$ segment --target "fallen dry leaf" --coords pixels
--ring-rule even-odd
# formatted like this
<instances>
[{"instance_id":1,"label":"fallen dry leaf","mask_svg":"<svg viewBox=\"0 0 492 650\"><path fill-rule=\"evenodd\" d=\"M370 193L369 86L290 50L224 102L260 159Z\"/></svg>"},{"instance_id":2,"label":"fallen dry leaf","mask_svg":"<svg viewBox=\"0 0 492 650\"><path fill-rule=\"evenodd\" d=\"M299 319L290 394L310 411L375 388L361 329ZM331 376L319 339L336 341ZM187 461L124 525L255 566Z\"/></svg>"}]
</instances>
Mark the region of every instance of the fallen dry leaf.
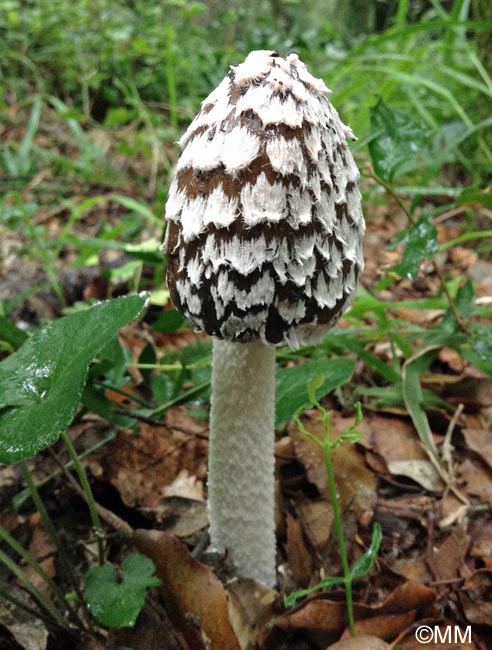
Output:
<instances>
[{"instance_id":1,"label":"fallen dry leaf","mask_svg":"<svg viewBox=\"0 0 492 650\"><path fill-rule=\"evenodd\" d=\"M192 557L186 546L171 534L160 531L137 530L134 534L134 543L139 550L153 560L156 566L156 575L162 580L160 590L165 602L166 610L174 624L183 634L190 647L194 650L242 650L229 620L226 591L210 567L199 562Z\"/></svg>"},{"instance_id":2,"label":"fallen dry leaf","mask_svg":"<svg viewBox=\"0 0 492 650\"><path fill-rule=\"evenodd\" d=\"M326 498L321 498L317 499L299 499L296 503L296 509L302 524L303 530L314 548L319 551L325 547L329 539L333 521L333 510L330 501Z\"/></svg>"},{"instance_id":3,"label":"fallen dry leaf","mask_svg":"<svg viewBox=\"0 0 492 650\"><path fill-rule=\"evenodd\" d=\"M460 577L460 570L463 564L469 541L466 532L463 528L456 527L444 540L437 545L433 544L432 555L426 559L436 582L446 582Z\"/></svg>"},{"instance_id":4,"label":"fallen dry leaf","mask_svg":"<svg viewBox=\"0 0 492 650\"><path fill-rule=\"evenodd\" d=\"M48 631L40 620L34 618L19 608L7 606L0 602L0 618L1 626L5 627L23 650L46 650L48 639ZM26 598L23 591L11 586L10 590L13 596L17 597L21 602L25 602ZM30 606L34 606L32 602L27 602Z\"/></svg>"},{"instance_id":5,"label":"fallen dry leaf","mask_svg":"<svg viewBox=\"0 0 492 650\"><path fill-rule=\"evenodd\" d=\"M466 581L459 593L460 600L467 620L471 623L481 625L490 625L492 620L492 571L485 569L481 569L473 573Z\"/></svg>"},{"instance_id":6,"label":"fallen dry leaf","mask_svg":"<svg viewBox=\"0 0 492 650\"><path fill-rule=\"evenodd\" d=\"M462 491L471 496L479 497L484 503L488 503L492 502L492 473L479 462L474 459L467 458L458 466L457 473L458 480L464 484Z\"/></svg>"},{"instance_id":7,"label":"fallen dry leaf","mask_svg":"<svg viewBox=\"0 0 492 650\"><path fill-rule=\"evenodd\" d=\"M156 426L145 423L140 423L140 435L126 432L119 432L117 438L104 449L102 458L99 462L106 467L108 479L119 492L126 506L144 508L156 508L169 486L180 487L172 491L183 496L187 494L201 497L203 482L206 476L206 463L207 441L195 435L196 424L190 425L185 412L181 410L182 418L181 424L175 408L173 413L167 416L174 422L174 428L169 425Z\"/></svg>"},{"instance_id":8,"label":"fallen dry leaf","mask_svg":"<svg viewBox=\"0 0 492 650\"><path fill-rule=\"evenodd\" d=\"M264 650L276 650L276 644L283 634L300 634L316 647L323 648L339 639L348 626L346 603L342 600L335 600L335 597L342 597L342 594L321 593L309 597L294 609L277 618L264 638ZM382 620L391 621L394 638L408 627L409 621L434 612L432 607L436 597L435 591L424 585L412 582L407 582L395 588L392 592L381 604L373 606L358 602L354 602L354 615L357 625L362 621L369 621L364 624L370 628L370 619L376 617L375 627L380 632Z\"/></svg>"},{"instance_id":9,"label":"fallen dry leaf","mask_svg":"<svg viewBox=\"0 0 492 650\"><path fill-rule=\"evenodd\" d=\"M490 430L470 428L466 428L461 430L468 448L477 453L492 471L492 438Z\"/></svg>"},{"instance_id":10,"label":"fallen dry leaf","mask_svg":"<svg viewBox=\"0 0 492 650\"><path fill-rule=\"evenodd\" d=\"M389 648L389 645L377 637L363 634L365 635L358 635L357 637L344 639L327 647L326 650L385 650Z\"/></svg>"},{"instance_id":11,"label":"fallen dry leaf","mask_svg":"<svg viewBox=\"0 0 492 650\"><path fill-rule=\"evenodd\" d=\"M284 546L290 570L298 587L303 588L307 587L313 573L313 559L312 554L308 551L304 537L301 522L297 520L288 512L286 516L287 528L287 540Z\"/></svg>"},{"instance_id":12,"label":"fallen dry leaf","mask_svg":"<svg viewBox=\"0 0 492 650\"><path fill-rule=\"evenodd\" d=\"M178 496L170 496L162 499L156 508L150 509L161 529L180 537L189 537L197 533L208 525L208 515L206 502L191 499Z\"/></svg>"},{"instance_id":13,"label":"fallen dry leaf","mask_svg":"<svg viewBox=\"0 0 492 650\"><path fill-rule=\"evenodd\" d=\"M263 587L253 580L245 579L236 579L227 586L227 594L230 620L242 650L255 650L260 629L268 622L272 615L274 602L278 599L278 593L274 590Z\"/></svg>"},{"instance_id":14,"label":"fallen dry leaf","mask_svg":"<svg viewBox=\"0 0 492 650\"><path fill-rule=\"evenodd\" d=\"M398 614L383 614L358 621L355 624L356 635L367 635L388 641L394 640L398 635L403 630L413 623L416 617L415 610ZM349 633L347 629L342 638L347 638Z\"/></svg>"},{"instance_id":15,"label":"fallen dry leaf","mask_svg":"<svg viewBox=\"0 0 492 650\"><path fill-rule=\"evenodd\" d=\"M423 449L412 424L401 418L393 418L376 415L370 418L365 418L360 427L361 432L366 434L366 438L361 441L361 445L375 453L384 460L389 472L396 476L404 476L410 478L423 487L431 491L441 491L443 486L436 471L429 461L427 456Z\"/></svg>"},{"instance_id":16,"label":"fallen dry leaf","mask_svg":"<svg viewBox=\"0 0 492 650\"><path fill-rule=\"evenodd\" d=\"M479 562L483 563L484 569L492 570L492 520L479 518L471 522L470 533L471 540L470 557L477 558Z\"/></svg>"}]
</instances>

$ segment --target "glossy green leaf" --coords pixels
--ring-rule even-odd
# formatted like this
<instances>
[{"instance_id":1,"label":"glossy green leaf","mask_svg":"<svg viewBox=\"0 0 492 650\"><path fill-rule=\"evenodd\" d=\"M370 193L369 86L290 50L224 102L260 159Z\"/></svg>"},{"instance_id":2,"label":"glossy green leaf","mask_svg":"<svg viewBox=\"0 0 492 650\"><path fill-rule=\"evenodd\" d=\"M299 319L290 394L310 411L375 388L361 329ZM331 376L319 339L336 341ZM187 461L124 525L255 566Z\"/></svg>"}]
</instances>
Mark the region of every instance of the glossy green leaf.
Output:
<instances>
[{"instance_id":1,"label":"glossy green leaf","mask_svg":"<svg viewBox=\"0 0 492 650\"><path fill-rule=\"evenodd\" d=\"M420 263L433 255L438 251L437 234L437 230L432 221L430 215L423 214L419 220L408 228L400 233L393 240L389 248L394 248L402 242L405 246L402 262L398 265L394 266L389 270L396 272L403 278L413 279L417 276Z\"/></svg>"},{"instance_id":2,"label":"glossy green leaf","mask_svg":"<svg viewBox=\"0 0 492 650\"><path fill-rule=\"evenodd\" d=\"M351 569L351 575L353 579L358 579L368 574L372 569L376 561L379 550L382 540L382 531L381 526L377 523L374 524L372 539L370 546L366 552L354 563Z\"/></svg>"},{"instance_id":3,"label":"glossy green leaf","mask_svg":"<svg viewBox=\"0 0 492 650\"><path fill-rule=\"evenodd\" d=\"M97 304L87 309L48 323L29 338L19 350L0 363L0 462L10 464L33 455L53 443L70 424L78 404L85 381L89 364L102 348L115 337L120 328L135 318L144 308L146 297L134 295Z\"/></svg>"},{"instance_id":4,"label":"glossy green leaf","mask_svg":"<svg viewBox=\"0 0 492 650\"><path fill-rule=\"evenodd\" d=\"M370 111L371 132L376 135L369 144L369 150L376 173L385 180L390 181L394 178L396 172L407 163L414 160L417 155L427 142L430 132L426 126L420 122L416 122L409 114L403 111L391 109L380 100Z\"/></svg>"},{"instance_id":5,"label":"glossy green leaf","mask_svg":"<svg viewBox=\"0 0 492 650\"><path fill-rule=\"evenodd\" d=\"M86 576L84 587L84 597L91 612L101 624L110 627L116 627L133 626L144 604L148 587L159 586L160 580L153 576L155 566L151 559L141 554L132 554L127 557L122 564L122 577L121 582L118 581L116 569L114 565L108 563L91 569Z\"/></svg>"},{"instance_id":6,"label":"glossy green leaf","mask_svg":"<svg viewBox=\"0 0 492 650\"><path fill-rule=\"evenodd\" d=\"M297 411L309 402L308 387L313 376L318 371L323 375L323 381L315 391L316 399L319 400L325 395L344 383L350 378L355 366L355 361L344 358L331 358L333 359L314 360L288 368L278 368L276 374L276 427L291 420Z\"/></svg>"}]
</instances>

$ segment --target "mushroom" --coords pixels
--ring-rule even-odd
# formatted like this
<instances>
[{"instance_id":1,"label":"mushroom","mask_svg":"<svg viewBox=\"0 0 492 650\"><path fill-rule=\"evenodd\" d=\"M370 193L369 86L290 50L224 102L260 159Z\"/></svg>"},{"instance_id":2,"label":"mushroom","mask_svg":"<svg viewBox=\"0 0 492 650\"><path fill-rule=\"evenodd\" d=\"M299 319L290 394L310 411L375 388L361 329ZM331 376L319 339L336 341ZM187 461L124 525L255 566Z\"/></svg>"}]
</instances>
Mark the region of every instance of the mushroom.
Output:
<instances>
[{"instance_id":1,"label":"mushroom","mask_svg":"<svg viewBox=\"0 0 492 650\"><path fill-rule=\"evenodd\" d=\"M240 576L253 578L269 586L275 585L274 470L275 347L287 344L293 348L319 342L350 304L363 263L362 242L364 227L358 183L359 174L346 140L356 138L324 95L329 92L323 81L313 77L295 52L282 59L276 51L254 51L230 72L201 105L201 109L179 142L182 149L166 205L167 232L165 246L168 256L167 280L172 301L193 327L213 336L213 358L208 487L211 544L217 551L226 552Z\"/></svg>"}]
</instances>

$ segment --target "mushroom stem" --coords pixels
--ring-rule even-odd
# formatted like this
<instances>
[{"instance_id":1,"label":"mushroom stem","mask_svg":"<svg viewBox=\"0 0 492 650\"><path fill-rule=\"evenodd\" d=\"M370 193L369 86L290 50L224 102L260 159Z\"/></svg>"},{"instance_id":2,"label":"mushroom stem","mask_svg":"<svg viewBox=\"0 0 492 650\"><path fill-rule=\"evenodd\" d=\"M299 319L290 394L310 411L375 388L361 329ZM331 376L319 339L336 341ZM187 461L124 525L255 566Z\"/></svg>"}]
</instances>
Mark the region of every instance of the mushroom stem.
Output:
<instances>
[{"instance_id":1,"label":"mushroom stem","mask_svg":"<svg viewBox=\"0 0 492 650\"><path fill-rule=\"evenodd\" d=\"M241 576L255 579L270 587L276 583L275 562L274 500L274 423L275 401L275 350L259 340L247 343L233 343L213 338L212 394L210 424L208 496L211 543L218 551L226 551Z\"/></svg>"}]
</instances>

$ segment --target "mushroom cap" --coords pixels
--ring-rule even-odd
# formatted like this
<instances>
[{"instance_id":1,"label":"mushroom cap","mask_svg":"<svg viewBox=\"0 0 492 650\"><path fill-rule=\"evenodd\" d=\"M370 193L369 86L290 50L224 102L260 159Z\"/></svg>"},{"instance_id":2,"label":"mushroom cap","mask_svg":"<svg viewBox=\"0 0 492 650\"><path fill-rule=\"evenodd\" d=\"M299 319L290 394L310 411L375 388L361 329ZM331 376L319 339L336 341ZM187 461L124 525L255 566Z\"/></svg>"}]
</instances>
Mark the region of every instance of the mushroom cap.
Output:
<instances>
[{"instance_id":1,"label":"mushroom cap","mask_svg":"<svg viewBox=\"0 0 492 650\"><path fill-rule=\"evenodd\" d=\"M201 109L181 139L182 150L166 204L167 233L164 245L168 255L167 281L173 303L195 328L226 341L246 342L260 338L268 344L287 344L294 348L319 341L350 304L363 263L362 238L365 229L358 186L359 173L346 140L355 138L350 128L344 125L324 94L329 92L323 81L313 77L295 53L283 59L275 51L254 51L229 73L201 105Z\"/></svg>"}]
</instances>

